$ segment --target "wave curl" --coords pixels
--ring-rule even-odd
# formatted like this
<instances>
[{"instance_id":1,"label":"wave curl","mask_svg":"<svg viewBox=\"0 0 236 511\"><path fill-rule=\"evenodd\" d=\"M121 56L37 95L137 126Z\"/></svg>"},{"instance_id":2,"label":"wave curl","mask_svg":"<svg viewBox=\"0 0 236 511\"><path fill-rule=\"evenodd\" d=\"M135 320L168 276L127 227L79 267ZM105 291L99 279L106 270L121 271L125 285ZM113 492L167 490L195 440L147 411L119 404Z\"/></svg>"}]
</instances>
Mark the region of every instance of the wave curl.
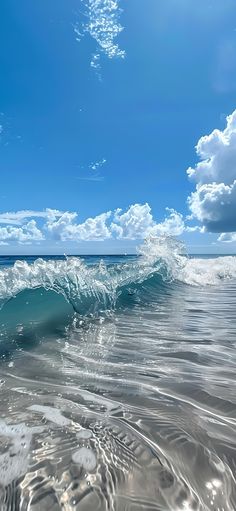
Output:
<instances>
[{"instance_id":1,"label":"wave curl","mask_svg":"<svg viewBox=\"0 0 236 511\"><path fill-rule=\"evenodd\" d=\"M76 257L68 257L62 261L37 259L33 264L29 264L25 261L16 261L13 267L2 269L0 273L0 306L23 291L40 288L62 294L75 310L81 314L94 313L97 309L104 310L115 308L118 297L122 294L130 294L135 293L136 289L151 282L160 287L161 283L181 282L185 284L198 286L215 285L226 279L236 278L236 257L232 256L220 257L213 259L190 258L186 255L184 245L171 237L163 236L158 238L149 237L138 250L138 256L136 260L118 264L105 264L102 259L99 264L91 266L86 264L83 259Z\"/></svg>"}]
</instances>

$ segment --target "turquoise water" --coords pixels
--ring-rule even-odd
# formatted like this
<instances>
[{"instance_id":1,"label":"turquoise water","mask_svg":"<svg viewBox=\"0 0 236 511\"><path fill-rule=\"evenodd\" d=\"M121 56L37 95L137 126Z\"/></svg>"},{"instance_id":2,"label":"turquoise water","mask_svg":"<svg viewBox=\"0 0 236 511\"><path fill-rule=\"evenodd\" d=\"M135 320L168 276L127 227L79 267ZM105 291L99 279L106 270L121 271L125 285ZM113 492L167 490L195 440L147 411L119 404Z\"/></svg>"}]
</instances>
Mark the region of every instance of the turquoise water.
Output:
<instances>
[{"instance_id":1,"label":"turquoise water","mask_svg":"<svg viewBox=\"0 0 236 511\"><path fill-rule=\"evenodd\" d=\"M236 435L236 358L235 354L236 334L236 258L231 256L187 258L182 247L172 239L148 240L137 257L94 257L72 258L58 257L28 258L0 257L1 330L0 335L1 378L0 463L0 510L54 510L168 510L172 511L197 510L236 510L235 457Z\"/></svg>"}]
</instances>

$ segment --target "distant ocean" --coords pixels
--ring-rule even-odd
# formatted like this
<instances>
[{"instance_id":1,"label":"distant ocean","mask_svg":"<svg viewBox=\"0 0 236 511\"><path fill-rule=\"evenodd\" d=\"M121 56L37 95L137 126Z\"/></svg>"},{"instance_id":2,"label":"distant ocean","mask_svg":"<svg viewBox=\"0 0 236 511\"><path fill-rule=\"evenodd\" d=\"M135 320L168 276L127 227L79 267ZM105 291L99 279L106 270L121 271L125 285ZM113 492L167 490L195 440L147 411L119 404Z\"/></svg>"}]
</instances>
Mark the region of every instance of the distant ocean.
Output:
<instances>
[{"instance_id":1,"label":"distant ocean","mask_svg":"<svg viewBox=\"0 0 236 511\"><path fill-rule=\"evenodd\" d=\"M187 257L181 244L170 238L148 241L140 248L138 256L90 256L0 257L0 391L0 435L3 447L0 452L0 511L90 510L125 511L236 511L236 256L205 256Z\"/></svg>"}]
</instances>

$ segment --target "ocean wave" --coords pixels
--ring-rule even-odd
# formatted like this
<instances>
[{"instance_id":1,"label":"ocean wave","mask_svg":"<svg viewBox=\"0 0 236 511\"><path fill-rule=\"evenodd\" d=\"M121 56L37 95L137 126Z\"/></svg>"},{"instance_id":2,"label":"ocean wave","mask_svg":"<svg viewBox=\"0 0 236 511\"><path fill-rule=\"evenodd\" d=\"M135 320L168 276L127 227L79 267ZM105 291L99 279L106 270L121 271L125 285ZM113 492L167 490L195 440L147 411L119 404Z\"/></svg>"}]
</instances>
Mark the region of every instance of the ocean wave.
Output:
<instances>
[{"instance_id":1,"label":"ocean wave","mask_svg":"<svg viewBox=\"0 0 236 511\"><path fill-rule=\"evenodd\" d=\"M186 255L184 245L171 237L162 236L158 238L148 238L138 251L137 259L120 264L105 264L102 259L99 264L89 266L79 257L69 257L62 261L37 259L33 264L29 264L25 261L16 261L13 267L0 270L0 306L23 291L41 288L52 291L62 295L73 306L74 310L82 314L93 313L97 310L103 310L114 309L119 297L135 294L149 285L156 288L166 283L180 282L184 284L197 286L216 285L223 280L236 278L236 257L232 256L220 257L213 259L190 258Z\"/></svg>"}]
</instances>

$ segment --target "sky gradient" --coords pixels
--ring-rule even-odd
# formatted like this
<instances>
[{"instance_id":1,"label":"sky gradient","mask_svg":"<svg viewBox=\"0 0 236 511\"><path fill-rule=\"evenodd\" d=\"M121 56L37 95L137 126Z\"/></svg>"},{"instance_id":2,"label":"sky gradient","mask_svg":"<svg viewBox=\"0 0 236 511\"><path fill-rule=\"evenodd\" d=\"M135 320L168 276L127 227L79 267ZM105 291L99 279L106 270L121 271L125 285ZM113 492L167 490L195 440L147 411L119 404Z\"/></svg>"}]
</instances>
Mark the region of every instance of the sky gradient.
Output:
<instances>
[{"instance_id":1,"label":"sky gradient","mask_svg":"<svg viewBox=\"0 0 236 511\"><path fill-rule=\"evenodd\" d=\"M236 19L235 0L158 0L91 0L87 2L75 0L2 0L0 21L2 38L1 52L0 117L1 184L0 193L0 254L95 253L134 252L137 244L148 235L170 234L180 236L186 243L189 251L195 253L234 253L236 249L236 109Z\"/></svg>"}]
</instances>

